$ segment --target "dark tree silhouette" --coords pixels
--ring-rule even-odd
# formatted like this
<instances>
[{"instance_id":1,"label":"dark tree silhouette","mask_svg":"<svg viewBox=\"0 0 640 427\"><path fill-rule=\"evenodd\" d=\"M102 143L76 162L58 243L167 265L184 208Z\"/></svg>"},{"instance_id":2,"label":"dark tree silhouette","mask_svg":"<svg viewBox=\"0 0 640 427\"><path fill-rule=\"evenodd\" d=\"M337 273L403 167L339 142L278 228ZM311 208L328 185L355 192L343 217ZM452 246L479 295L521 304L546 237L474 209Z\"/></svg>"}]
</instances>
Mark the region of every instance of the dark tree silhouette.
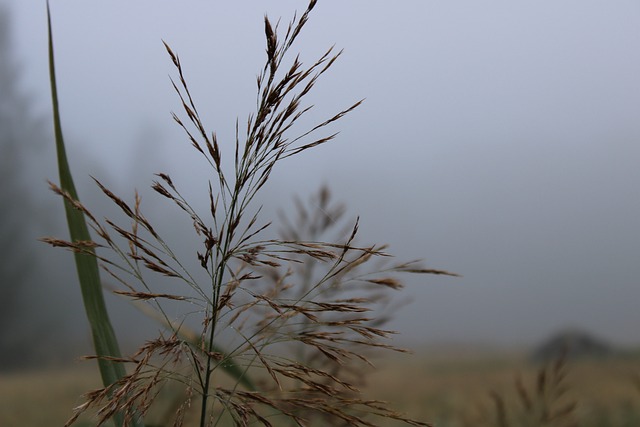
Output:
<instances>
[{"instance_id":1,"label":"dark tree silhouette","mask_svg":"<svg viewBox=\"0 0 640 427\"><path fill-rule=\"evenodd\" d=\"M41 216L38 211L36 201L29 189L29 162L37 152L33 149L38 146L42 147L45 141L42 121L37 119L32 112L29 98L21 92L19 84L20 70L12 51L10 18L9 11L0 4L0 322L3 326L0 330L0 370L6 370L26 364L30 359L30 354L24 350L29 337L22 325L28 315L25 310L38 268L38 257L33 255L34 249L38 244L33 231Z\"/></svg>"}]
</instances>

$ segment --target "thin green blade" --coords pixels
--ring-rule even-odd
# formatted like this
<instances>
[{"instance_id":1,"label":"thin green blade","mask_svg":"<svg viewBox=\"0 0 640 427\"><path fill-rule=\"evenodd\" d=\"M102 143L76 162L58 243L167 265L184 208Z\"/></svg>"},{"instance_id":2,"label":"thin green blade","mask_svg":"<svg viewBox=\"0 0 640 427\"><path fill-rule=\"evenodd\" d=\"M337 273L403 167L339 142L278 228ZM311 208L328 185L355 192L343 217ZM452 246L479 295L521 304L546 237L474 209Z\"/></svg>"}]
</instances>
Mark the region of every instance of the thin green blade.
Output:
<instances>
[{"instance_id":1,"label":"thin green blade","mask_svg":"<svg viewBox=\"0 0 640 427\"><path fill-rule=\"evenodd\" d=\"M90 325L96 354L103 383L105 387L115 383L126 374L123 364L105 359L109 357L121 357L119 346L113 328L109 319L102 291L97 261L94 256L85 254L75 253L75 261L85 308ZM48 33L49 61L50 79L52 97L55 138L61 188L73 198L78 199L67 158L61 127L55 71L52 29L49 5L47 1ZM91 239L83 213L73 208L69 202L65 200L65 208L71 241L87 241ZM115 421L118 426L123 426L123 418L120 414Z\"/></svg>"}]
</instances>

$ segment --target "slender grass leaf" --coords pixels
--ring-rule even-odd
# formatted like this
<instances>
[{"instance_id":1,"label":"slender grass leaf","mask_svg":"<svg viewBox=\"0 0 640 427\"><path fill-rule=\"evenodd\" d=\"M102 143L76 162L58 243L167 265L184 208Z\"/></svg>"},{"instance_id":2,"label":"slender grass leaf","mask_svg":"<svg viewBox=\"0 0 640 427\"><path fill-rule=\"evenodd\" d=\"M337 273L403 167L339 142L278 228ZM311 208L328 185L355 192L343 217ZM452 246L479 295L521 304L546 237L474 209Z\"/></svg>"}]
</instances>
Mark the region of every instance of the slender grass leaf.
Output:
<instances>
[{"instance_id":1,"label":"slender grass leaf","mask_svg":"<svg viewBox=\"0 0 640 427\"><path fill-rule=\"evenodd\" d=\"M121 355L116 337L110 321L104 300L97 261L94 256L85 254L75 253L75 262L80 283L84 306L90 324L95 351L98 357L98 364L104 386L108 386L116 382L126 374L123 365L106 359L110 357L119 358ZM49 3L47 2L49 65L55 139L61 188L69 194L73 199L78 200L66 154L61 125L56 82L52 29ZM71 204L65 199L64 203L71 241L87 241L91 239L83 213L73 208ZM124 421L123 417L120 413L114 420L117 426L122 426ZM143 426L136 421L135 425Z\"/></svg>"}]
</instances>

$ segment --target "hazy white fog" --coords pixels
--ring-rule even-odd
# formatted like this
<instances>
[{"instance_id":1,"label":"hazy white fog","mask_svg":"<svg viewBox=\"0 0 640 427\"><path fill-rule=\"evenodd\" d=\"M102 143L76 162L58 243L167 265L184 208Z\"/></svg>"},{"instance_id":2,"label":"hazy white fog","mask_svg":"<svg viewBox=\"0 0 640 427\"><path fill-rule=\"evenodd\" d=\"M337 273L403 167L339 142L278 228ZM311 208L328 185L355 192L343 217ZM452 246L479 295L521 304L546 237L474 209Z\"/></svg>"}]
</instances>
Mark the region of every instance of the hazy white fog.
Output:
<instances>
[{"instance_id":1,"label":"hazy white fog","mask_svg":"<svg viewBox=\"0 0 640 427\"><path fill-rule=\"evenodd\" d=\"M308 63L333 44L346 51L312 96L318 121L364 97L364 105L338 125L341 134L334 143L282 164L263 198L267 212L289 205L292 196L312 191L327 182L337 199L346 202L352 215L361 217L362 240L391 243L391 251L403 259L424 258L430 266L460 272L462 279L436 278L408 283L406 294L412 302L397 314L393 327L403 332L404 339L416 342L448 341L523 344L538 341L559 328L582 327L618 344L640 344L640 3L634 0L606 1L347 1L320 0L297 47ZM255 78L264 58L263 13L287 23L296 9L301 13L307 4L299 1L109 1L51 0L62 114L76 180L88 182L90 172L126 194L151 183L153 172L166 171L183 187L201 188L207 170L169 116L181 108L167 78L175 73L161 41L165 39L180 56L205 122L231 150L236 116L243 122L255 106ZM22 87L32 96L35 111L48 119L50 107L47 68L45 0L5 1L13 15L14 52L22 66ZM56 171L52 165L32 181L38 187ZM92 197L93 187L83 184L81 196Z\"/></svg>"}]
</instances>

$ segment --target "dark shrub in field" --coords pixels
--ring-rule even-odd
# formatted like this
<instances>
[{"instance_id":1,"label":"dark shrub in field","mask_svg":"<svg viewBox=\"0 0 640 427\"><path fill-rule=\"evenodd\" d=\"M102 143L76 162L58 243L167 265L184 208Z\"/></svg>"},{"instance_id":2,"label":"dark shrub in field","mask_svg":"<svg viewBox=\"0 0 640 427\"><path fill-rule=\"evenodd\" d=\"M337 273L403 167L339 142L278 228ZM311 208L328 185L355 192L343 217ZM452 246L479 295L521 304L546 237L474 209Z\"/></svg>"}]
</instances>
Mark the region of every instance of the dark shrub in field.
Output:
<instances>
[{"instance_id":1,"label":"dark shrub in field","mask_svg":"<svg viewBox=\"0 0 640 427\"><path fill-rule=\"evenodd\" d=\"M577 330L569 330L555 334L541 344L532 352L531 357L532 361L539 363L548 363L559 358L564 357L569 360L581 358L598 357L605 357L610 356L613 352L613 348L604 341L586 332Z\"/></svg>"}]
</instances>

